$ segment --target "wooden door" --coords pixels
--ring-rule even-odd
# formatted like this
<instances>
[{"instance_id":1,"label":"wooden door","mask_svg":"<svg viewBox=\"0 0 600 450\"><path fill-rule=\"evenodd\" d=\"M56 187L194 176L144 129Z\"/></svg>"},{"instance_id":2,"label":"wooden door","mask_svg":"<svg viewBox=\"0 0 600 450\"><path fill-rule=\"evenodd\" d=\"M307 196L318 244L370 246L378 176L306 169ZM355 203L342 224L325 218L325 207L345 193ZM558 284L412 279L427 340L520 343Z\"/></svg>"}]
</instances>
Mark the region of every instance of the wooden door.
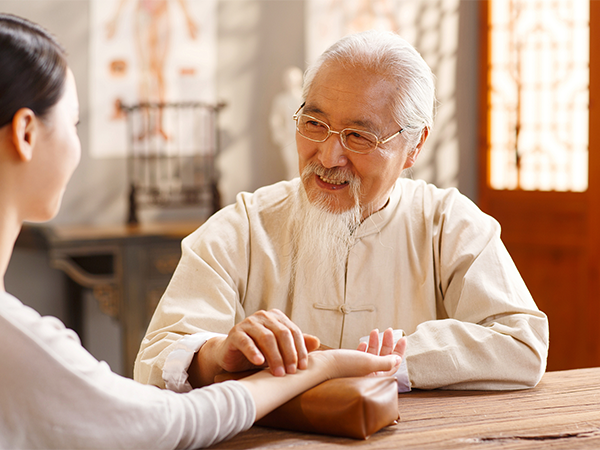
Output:
<instances>
[{"instance_id":1,"label":"wooden door","mask_svg":"<svg viewBox=\"0 0 600 450\"><path fill-rule=\"evenodd\" d=\"M497 219L502 227L502 238L540 309L548 315L550 326L550 343L548 370L558 370L585 367L600 366L600 157L600 105L600 31L594 23L600 25L600 2L590 1L589 125L588 178L587 189L581 192L567 192L513 189L495 189L491 187L490 85L490 1L480 2L482 32L481 51L482 65L480 89L482 118L480 138L480 174L479 205L483 210Z\"/></svg>"}]
</instances>

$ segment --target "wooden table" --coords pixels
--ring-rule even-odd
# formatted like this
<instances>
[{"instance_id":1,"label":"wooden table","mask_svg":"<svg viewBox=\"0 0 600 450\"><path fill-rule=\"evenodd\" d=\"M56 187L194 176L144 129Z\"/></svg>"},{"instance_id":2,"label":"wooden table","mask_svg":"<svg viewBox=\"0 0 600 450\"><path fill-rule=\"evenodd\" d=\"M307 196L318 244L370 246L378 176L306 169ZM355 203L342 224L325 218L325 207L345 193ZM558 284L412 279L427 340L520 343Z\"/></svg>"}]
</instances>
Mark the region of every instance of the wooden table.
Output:
<instances>
[{"instance_id":1,"label":"wooden table","mask_svg":"<svg viewBox=\"0 0 600 450\"><path fill-rule=\"evenodd\" d=\"M228 441L212 447L222 449L296 449L324 449L353 447L368 447L372 449L439 449L488 448L517 449L600 449L600 368L547 372L535 389L516 391L416 391L399 395L399 409L401 420L398 424L383 429L365 441L276 430L256 426Z\"/></svg>"}]
</instances>

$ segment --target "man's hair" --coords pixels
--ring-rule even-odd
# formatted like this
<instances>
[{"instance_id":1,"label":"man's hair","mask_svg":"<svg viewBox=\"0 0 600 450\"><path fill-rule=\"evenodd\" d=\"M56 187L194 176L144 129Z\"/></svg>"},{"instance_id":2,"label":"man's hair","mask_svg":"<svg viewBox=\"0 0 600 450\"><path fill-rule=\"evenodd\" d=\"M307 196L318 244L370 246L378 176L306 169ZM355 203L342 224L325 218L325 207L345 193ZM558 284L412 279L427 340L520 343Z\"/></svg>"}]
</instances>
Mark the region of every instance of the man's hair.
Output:
<instances>
[{"instance_id":1,"label":"man's hair","mask_svg":"<svg viewBox=\"0 0 600 450\"><path fill-rule=\"evenodd\" d=\"M416 145L424 128L431 128L433 123L435 97L434 78L430 68L412 45L395 33L371 30L346 36L328 48L306 72L304 77L303 100L307 98L314 79L322 66L332 64L350 68L362 68L379 73L384 77L394 81L397 86L397 96L394 100L394 118L400 127L404 128L408 141Z\"/></svg>"},{"instance_id":2,"label":"man's hair","mask_svg":"<svg viewBox=\"0 0 600 450\"><path fill-rule=\"evenodd\" d=\"M0 128L12 121L14 115L20 108L29 108L38 116L42 118L62 98L67 72L67 63L64 49L53 36L40 26L22 18L8 14L0 14Z\"/></svg>"}]
</instances>

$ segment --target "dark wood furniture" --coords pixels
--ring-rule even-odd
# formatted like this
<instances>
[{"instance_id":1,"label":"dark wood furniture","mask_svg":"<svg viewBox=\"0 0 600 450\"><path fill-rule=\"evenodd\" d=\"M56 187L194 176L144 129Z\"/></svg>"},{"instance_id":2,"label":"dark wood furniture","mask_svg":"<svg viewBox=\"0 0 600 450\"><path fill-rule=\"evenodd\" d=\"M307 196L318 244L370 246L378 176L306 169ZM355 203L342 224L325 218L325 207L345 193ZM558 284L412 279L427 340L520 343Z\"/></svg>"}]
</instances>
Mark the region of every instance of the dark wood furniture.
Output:
<instances>
[{"instance_id":1,"label":"dark wood furniture","mask_svg":"<svg viewBox=\"0 0 600 450\"><path fill-rule=\"evenodd\" d=\"M50 265L63 271L66 275L68 290L68 326L73 329L83 338L82 296L84 289L89 289L100 304L101 310L118 321L122 330L122 347L124 374L131 377L133 372L133 363L153 312L169 281L181 255L180 246L181 240L199 226L200 222L182 223L143 224L135 226L118 225L108 226L25 226L17 241L17 247L48 251Z\"/></svg>"},{"instance_id":2,"label":"dark wood furniture","mask_svg":"<svg viewBox=\"0 0 600 450\"><path fill-rule=\"evenodd\" d=\"M376 433L365 441L277 430L256 426L230 440L212 447L216 449L321 449L366 447L372 449L463 449L467 448L554 449L600 449L600 368L547 372L539 385L534 389L515 391L416 391L398 396L400 422Z\"/></svg>"}]
</instances>

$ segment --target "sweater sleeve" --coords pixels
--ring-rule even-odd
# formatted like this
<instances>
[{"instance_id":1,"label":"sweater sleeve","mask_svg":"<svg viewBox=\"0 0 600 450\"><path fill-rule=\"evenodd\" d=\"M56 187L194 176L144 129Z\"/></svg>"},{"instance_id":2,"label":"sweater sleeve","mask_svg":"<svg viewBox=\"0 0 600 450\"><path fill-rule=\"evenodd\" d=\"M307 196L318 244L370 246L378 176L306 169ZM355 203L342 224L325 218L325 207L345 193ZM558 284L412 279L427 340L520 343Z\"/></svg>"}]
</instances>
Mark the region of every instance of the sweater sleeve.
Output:
<instances>
[{"instance_id":1,"label":"sweater sleeve","mask_svg":"<svg viewBox=\"0 0 600 450\"><path fill-rule=\"evenodd\" d=\"M0 349L0 380L1 415L0 424L0 448L195 448L207 446L232 436L250 427L255 419L255 406L250 394L241 383L227 382L181 394L144 385L112 373L106 363L99 362L82 347L75 333L65 328L59 320L51 317L43 317L6 294L0 297L0 335L4 344Z\"/></svg>"}]
</instances>

